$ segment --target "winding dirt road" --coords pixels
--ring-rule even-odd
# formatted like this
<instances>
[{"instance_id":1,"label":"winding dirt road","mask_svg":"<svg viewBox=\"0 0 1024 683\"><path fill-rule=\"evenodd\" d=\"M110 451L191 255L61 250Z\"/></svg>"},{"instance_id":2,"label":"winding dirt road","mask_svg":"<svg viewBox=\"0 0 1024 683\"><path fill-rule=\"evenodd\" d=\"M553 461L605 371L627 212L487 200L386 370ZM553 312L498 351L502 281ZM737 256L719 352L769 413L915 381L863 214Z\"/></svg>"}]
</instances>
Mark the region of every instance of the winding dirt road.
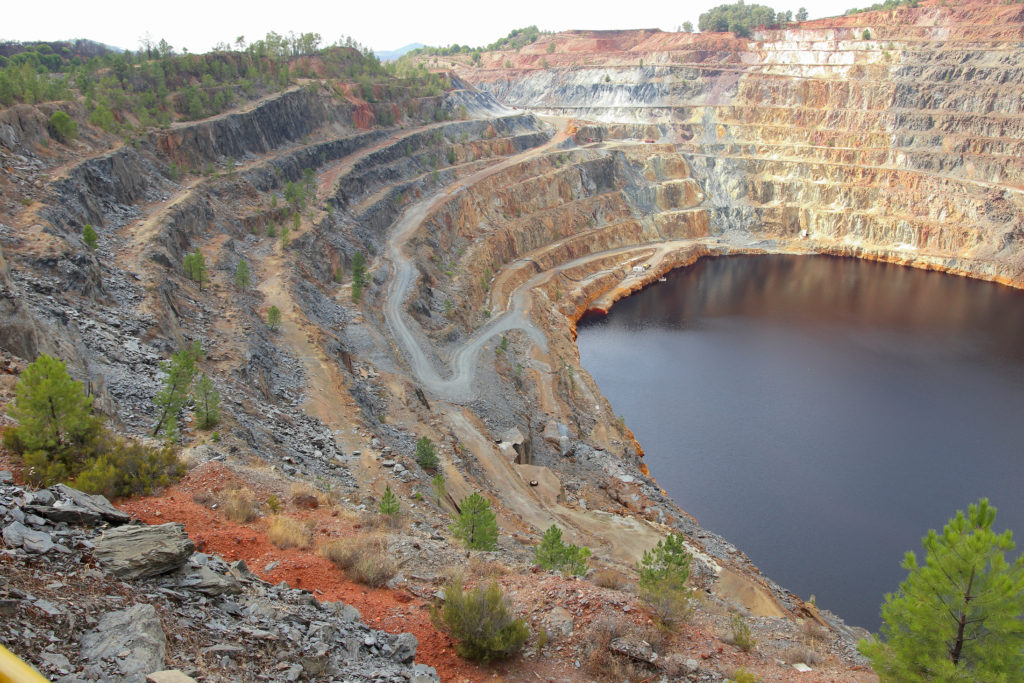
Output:
<instances>
[{"instance_id":1,"label":"winding dirt road","mask_svg":"<svg viewBox=\"0 0 1024 683\"><path fill-rule=\"evenodd\" d=\"M547 346L545 337L525 316L525 298L518 299L516 305L478 330L451 358L449 376L444 378L427 356L411 327L405 312L405 302L415 278L415 269L411 260L403 251L405 244L431 213L455 194L494 174L546 152L569 136L568 129L564 128L543 145L530 149L461 179L445 190L408 208L397 223L387 245L387 256L394 269L394 274L389 283L384 309L385 319L395 338L403 349L412 372L429 391L451 402L463 404L473 399L472 383L476 360L483 346L493 335L513 329L521 329L543 348Z\"/></svg>"}]
</instances>

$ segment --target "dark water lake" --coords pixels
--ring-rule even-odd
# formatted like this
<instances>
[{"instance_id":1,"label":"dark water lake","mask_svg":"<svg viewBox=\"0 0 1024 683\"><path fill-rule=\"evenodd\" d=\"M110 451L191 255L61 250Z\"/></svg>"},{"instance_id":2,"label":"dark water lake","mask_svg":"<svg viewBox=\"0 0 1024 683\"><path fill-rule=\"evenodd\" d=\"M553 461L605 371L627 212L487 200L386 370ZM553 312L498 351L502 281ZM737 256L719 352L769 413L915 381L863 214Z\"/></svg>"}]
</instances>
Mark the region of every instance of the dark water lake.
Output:
<instances>
[{"instance_id":1,"label":"dark water lake","mask_svg":"<svg viewBox=\"0 0 1024 683\"><path fill-rule=\"evenodd\" d=\"M619 303L605 316L588 317L580 323L578 341L582 363L643 446L652 476L684 510L743 550L763 572L783 586L856 624L877 632L884 593L895 591L907 573L899 565L907 549L922 557L921 537L982 496L998 508L995 528L1014 530L1019 550L1024 538L1024 292L998 285L892 265L820 256L744 256L706 259Z\"/></svg>"}]
</instances>

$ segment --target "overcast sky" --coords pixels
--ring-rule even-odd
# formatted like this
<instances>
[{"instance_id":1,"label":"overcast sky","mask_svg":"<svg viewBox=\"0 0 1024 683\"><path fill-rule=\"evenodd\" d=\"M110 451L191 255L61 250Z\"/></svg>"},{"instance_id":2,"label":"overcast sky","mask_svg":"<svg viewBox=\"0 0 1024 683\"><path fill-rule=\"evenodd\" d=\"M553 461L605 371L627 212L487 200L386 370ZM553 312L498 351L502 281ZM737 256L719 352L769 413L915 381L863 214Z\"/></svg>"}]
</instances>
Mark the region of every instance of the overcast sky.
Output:
<instances>
[{"instance_id":1,"label":"overcast sky","mask_svg":"<svg viewBox=\"0 0 1024 683\"><path fill-rule=\"evenodd\" d=\"M42 5L24 0L10 0L0 17L0 40L48 40L87 38L122 48L138 49L142 36L166 40L178 51L205 52L218 42L232 42L240 35L251 41L271 32L318 32L326 45L346 35L376 50L392 50L414 42L443 46L454 43L483 46L507 34L510 30L535 24L542 30L658 28L669 31L689 20L696 26L699 14L723 0L697 0L687 3L676 0L658 0L567 2L563 0L461 0L421 1L395 0L388 2L337 0L323 3L258 0L228 3L216 0L179 0L175 2L150 2L146 0L49 0ZM855 0L802 1L812 18L836 15L859 3ZM801 4L785 5L759 0L780 10L796 11Z\"/></svg>"}]
</instances>

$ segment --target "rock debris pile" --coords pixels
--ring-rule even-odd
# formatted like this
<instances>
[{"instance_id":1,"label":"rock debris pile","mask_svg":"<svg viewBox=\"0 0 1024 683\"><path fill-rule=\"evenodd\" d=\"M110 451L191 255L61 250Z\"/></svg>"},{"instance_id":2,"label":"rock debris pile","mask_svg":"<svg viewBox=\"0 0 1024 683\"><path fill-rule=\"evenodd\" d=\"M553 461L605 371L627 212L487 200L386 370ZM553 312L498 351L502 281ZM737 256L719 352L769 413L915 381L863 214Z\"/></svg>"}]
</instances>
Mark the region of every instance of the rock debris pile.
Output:
<instances>
[{"instance_id":1,"label":"rock debris pile","mask_svg":"<svg viewBox=\"0 0 1024 683\"><path fill-rule=\"evenodd\" d=\"M151 526L135 523L101 496L92 496L63 485L32 492L14 484L10 472L0 472L0 567L0 609L9 648L54 681L73 683L89 681L135 682L201 679L205 681L293 681L302 680L430 683L439 680L433 668L414 662L418 643L413 634L390 634L368 628L355 608L340 602L320 602L308 591L266 583L250 572L243 561L228 564L219 557L197 552L182 525L173 523Z\"/></svg>"}]
</instances>

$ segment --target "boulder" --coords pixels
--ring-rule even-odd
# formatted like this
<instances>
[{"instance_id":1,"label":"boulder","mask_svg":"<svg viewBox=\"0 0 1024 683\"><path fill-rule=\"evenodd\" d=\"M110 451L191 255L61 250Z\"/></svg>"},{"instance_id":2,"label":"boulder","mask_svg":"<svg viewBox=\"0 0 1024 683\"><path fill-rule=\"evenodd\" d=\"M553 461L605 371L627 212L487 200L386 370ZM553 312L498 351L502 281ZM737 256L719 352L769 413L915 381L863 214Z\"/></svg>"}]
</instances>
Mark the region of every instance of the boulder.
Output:
<instances>
[{"instance_id":1,"label":"boulder","mask_svg":"<svg viewBox=\"0 0 1024 683\"><path fill-rule=\"evenodd\" d=\"M107 498L101 495L93 495L87 494L64 484L58 484L49 488L58 498L100 515L106 521L113 525L127 524L132 518L127 514L113 507Z\"/></svg>"},{"instance_id":2,"label":"boulder","mask_svg":"<svg viewBox=\"0 0 1024 683\"><path fill-rule=\"evenodd\" d=\"M149 604L137 604L127 609L106 613L100 620L96 628L84 635L82 639L82 659L100 664L105 661L113 662L119 675L109 677L104 680L126 683L145 683L148 674L163 669L167 643L166 636L155 608Z\"/></svg>"},{"instance_id":3,"label":"boulder","mask_svg":"<svg viewBox=\"0 0 1024 683\"><path fill-rule=\"evenodd\" d=\"M96 544L94 556L107 573L120 578L142 578L155 576L176 570L184 564L195 550L195 546L185 533L184 526L178 523L168 523L155 526L124 526L106 531Z\"/></svg>"},{"instance_id":4,"label":"boulder","mask_svg":"<svg viewBox=\"0 0 1024 683\"><path fill-rule=\"evenodd\" d=\"M178 670L165 670L153 672L146 677L146 683L196 683L195 679Z\"/></svg>"},{"instance_id":5,"label":"boulder","mask_svg":"<svg viewBox=\"0 0 1024 683\"><path fill-rule=\"evenodd\" d=\"M21 548L24 538L24 533L31 531L18 521L14 521L3 529L2 536L4 542L8 547L17 548Z\"/></svg>"},{"instance_id":6,"label":"boulder","mask_svg":"<svg viewBox=\"0 0 1024 683\"><path fill-rule=\"evenodd\" d=\"M652 664L658 659L658 655L647 641L623 637L619 637L611 641L609 648L614 653L626 656L632 659L650 664Z\"/></svg>"},{"instance_id":7,"label":"boulder","mask_svg":"<svg viewBox=\"0 0 1024 683\"><path fill-rule=\"evenodd\" d=\"M179 587L186 588L211 596L216 596L226 593L237 594L242 592L242 585L232 576L227 576L219 574L204 566L184 577L179 583Z\"/></svg>"},{"instance_id":8,"label":"boulder","mask_svg":"<svg viewBox=\"0 0 1024 683\"><path fill-rule=\"evenodd\" d=\"M574 618L571 612L560 606L555 606L548 615L546 620L549 627L549 633L558 637L565 637L571 635L574 628Z\"/></svg>"},{"instance_id":9,"label":"boulder","mask_svg":"<svg viewBox=\"0 0 1024 683\"><path fill-rule=\"evenodd\" d=\"M22 507L23 511L36 515L56 523L63 522L71 525L88 526L97 526L105 521L102 514L74 504L58 501L53 505L31 504Z\"/></svg>"},{"instance_id":10,"label":"boulder","mask_svg":"<svg viewBox=\"0 0 1024 683\"><path fill-rule=\"evenodd\" d=\"M412 633L402 633L397 636L395 641L391 656L393 661L404 664L411 663L415 657L418 646L417 638Z\"/></svg>"},{"instance_id":11,"label":"boulder","mask_svg":"<svg viewBox=\"0 0 1024 683\"><path fill-rule=\"evenodd\" d=\"M45 532L30 529L19 522L15 521L3 529L2 535L5 546L16 548L20 547L30 552L41 553L49 552L54 546L51 536Z\"/></svg>"}]
</instances>

